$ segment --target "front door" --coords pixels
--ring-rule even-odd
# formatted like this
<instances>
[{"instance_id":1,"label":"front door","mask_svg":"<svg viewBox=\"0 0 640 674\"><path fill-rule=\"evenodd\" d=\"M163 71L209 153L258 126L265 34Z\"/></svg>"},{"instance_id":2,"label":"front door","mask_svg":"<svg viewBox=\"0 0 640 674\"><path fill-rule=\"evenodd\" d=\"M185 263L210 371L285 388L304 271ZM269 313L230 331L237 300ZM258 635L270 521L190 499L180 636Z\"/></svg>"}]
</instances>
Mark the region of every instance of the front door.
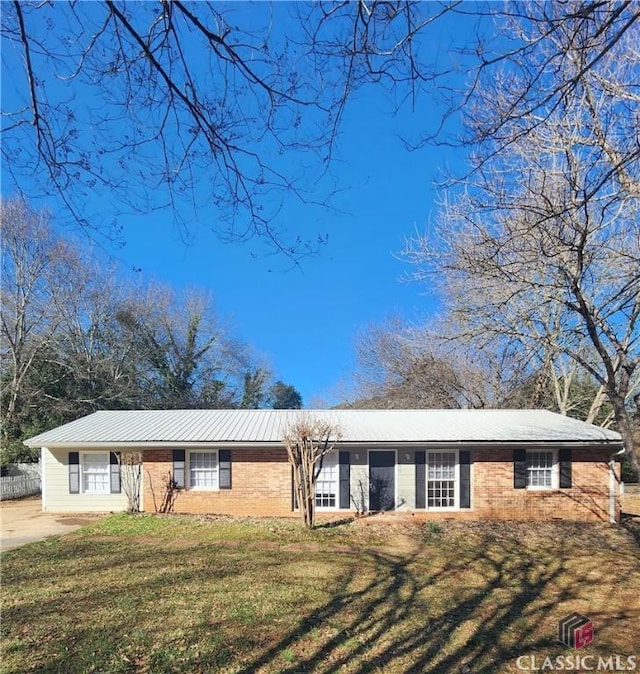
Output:
<instances>
[{"instance_id":1,"label":"front door","mask_svg":"<svg viewBox=\"0 0 640 674\"><path fill-rule=\"evenodd\" d=\"M369 510L374 511L380 511L393 510L395 507L395 451L369 451Z\"/></svg>"}]
</instances>

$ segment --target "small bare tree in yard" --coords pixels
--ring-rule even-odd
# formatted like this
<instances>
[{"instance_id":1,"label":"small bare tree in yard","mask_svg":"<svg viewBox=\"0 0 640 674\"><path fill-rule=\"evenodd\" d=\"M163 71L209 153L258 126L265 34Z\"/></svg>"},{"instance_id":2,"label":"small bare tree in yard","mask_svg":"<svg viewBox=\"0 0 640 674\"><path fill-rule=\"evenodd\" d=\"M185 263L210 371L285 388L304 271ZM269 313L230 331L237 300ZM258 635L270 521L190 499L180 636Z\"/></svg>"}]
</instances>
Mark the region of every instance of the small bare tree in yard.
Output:
<instances>
[{"instance_id":1,"label":"small bare tree in yard","mask_svg":"<svg viewBox=\"0 0 640 674\"><path fill-rule=\"evenodd\" d=\"M148 482L154 506L154 512L164 514L172 512L172 510L181 488L175 478L173 473L169 471L165 473L161 476L161 480L162 490L160 494L161 500L159 504L154 486L153 477L150 471L147 471Z\"/></svg>"},{"instance_id":2,"label":"small bare tree in yard","mask_svg":"<svg viewBox=\"0 0 640 674\"><path fill-rule=\"evenodd\" d=\"M336 442L342 437L338 426L325 419L321 419L311 414L301 414L289 427L283 439L286 448L289 461L293 469L294 487L297 503L300 510L302 521L307 528L315 528L315 489L316 481L322 468L324 457L334 449Z\"/></svg>"},{"instance_id":3,"label":"small bare tree in yard","mask_svg":"<svg viewBox=\"0 0 640 674\"><path fill-rule=\"evenodd\" d=\"M125 451L120 454L119 458L121 470L121 487L128 500L128 511L134 513L140 512L140 498L142 475L142 456L140 451Z\"/></svg>"}]
</instances>

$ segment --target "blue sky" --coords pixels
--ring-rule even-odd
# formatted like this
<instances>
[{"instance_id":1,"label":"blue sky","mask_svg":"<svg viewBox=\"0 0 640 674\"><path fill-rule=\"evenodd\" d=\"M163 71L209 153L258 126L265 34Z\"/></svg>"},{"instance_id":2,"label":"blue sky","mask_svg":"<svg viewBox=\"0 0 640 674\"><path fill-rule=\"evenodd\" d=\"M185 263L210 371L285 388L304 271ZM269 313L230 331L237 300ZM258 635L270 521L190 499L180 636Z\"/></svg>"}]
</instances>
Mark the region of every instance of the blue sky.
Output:
<instances>
[{"instance_id":1,"label":"blue sky","mask_svg":"<svg viewBox=\"0 0 640 674\"><path fill-rule=\"evenodd\" d=\"M443 167L459 167L460 157L452 149L429 147L408 152L398 136L416 137L433 128L439 119L435 104L424 96L414 112L406 108L396 114L382 89L369 87L358 92L346 110L330 175L339 190L326 208L292 199L285 201L278 222L313 238L315 232L328 235L328 241L315 256L305 258L293 269L286 259L268 254L265 245L256 239L242 244L222 244L207 224L184 215L189 232L186 243L169 210L118 217L125 246L111 251L126 267L138 269L143 280L166 282L177 288L196 287L210 291L223 320L270 365L275 376L298 388L306 405L336 403L336 385L348 378L353 365L353 346L357 333L367 325L392 315L411 320L427 320L433 308L420 286L400 281L411 268L396 256L415 228L423 228L436 213L436 192L434 185ZM442 21L429 37L433 56L446 61L447 53L438 53L452 40L450 33L455 30L457 40L466 41L459 16L455 21ZM317 194L310 193L310 201L325 198L327 181L320 181ZM284 166L298 174L297 157L283 157ZM233 5L239 22L250 6L239 2ZM3 196L11 196L13 186L3 170ZM4 77L3 98L12 94ZM55 213L55 202L47 202ZM104 201L96 209L109 207Z\"/></svg>"},{"instance_id":2,"label":"blue sky","mask_svg":"<svg viewBox=\"0 0 640 674\"><path fill-rule=\"evenodd\" d=\"M333 387L348 376L353 364L353 344L357 331L392 314L414 319L430 310L429 304L419 285L400 282L410 267L396 256L415 227L423 227L433 213L435 194L433 183L437 176L440 157L430 148L408 153L396 137L398 126L413 118L409 113L397 119L380 111L382 105L372 93L349 109L342 134L340 166L333 169L343 192L333 200L334 210L290 203L286 217L312 231L327 232L328 242L316 256L305 258L293 269L287 259L266 255L257 240L241 244L221 244L206 227L192 227L193 241L185 243L168 217L156 213L153 217L133 219L125 225L126 247L117 255L131 267L141 267L143 276L166 281L178 287L193 285L211 290L221 314L229 319L239 334L268 359L277 377L297 387L308 405L317 398L333 402Z\"/></svg>"}]
</instances>

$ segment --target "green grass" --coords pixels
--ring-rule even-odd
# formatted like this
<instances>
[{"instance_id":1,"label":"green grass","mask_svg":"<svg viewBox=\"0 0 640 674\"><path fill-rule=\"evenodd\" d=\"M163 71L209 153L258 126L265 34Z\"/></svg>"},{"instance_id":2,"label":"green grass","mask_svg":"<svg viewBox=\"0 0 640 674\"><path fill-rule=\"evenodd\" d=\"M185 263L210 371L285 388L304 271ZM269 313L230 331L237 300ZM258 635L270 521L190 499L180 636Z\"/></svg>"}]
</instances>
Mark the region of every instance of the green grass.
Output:
<instances>
[{"instance_id":1,"label":"green grass","mask_svg":"<svg viewBox=\"0 0 640 674\"><path fill-rule=\"evenodd\" d=\"M587 655L633 654L640 631L640 567L637 547L622 528L566 524L457 524L384 526L357 522L305 531L294 522L177 516L113 515L71 535L10 551L2 556L2 672L120 673L209 672L242 673L293 672L471 672L478 674L518 671L515 658L524 654L559 656L570 652L555 641L558 619L576 610L594 619L596 642L580 653Z\"/></svg>"}]
</instances>

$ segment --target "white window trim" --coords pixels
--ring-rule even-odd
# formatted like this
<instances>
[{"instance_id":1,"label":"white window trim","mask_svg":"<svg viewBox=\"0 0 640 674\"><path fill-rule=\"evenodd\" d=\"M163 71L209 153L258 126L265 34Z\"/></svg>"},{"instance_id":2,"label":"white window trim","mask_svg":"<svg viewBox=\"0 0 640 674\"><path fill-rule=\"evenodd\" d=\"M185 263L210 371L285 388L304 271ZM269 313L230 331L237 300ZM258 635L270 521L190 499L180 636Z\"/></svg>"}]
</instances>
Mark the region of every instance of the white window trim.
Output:
<instances>
[{"instance_id":1,"label":"white window trim","mask_svg":"<svg viewBox=\"0 0 640 674\"><path fill-rule=\"evenodd\" d=\"M110 451L104 452L80 452L80 460L79 491L81 494L94 495L103 495L111 493L111 476ZM90 457L94 458L101 455L106 455L107 460L106 465L106 490L97 491L87 490L85 486L85 467L86 457Z\"/></svg>"},{"instance_id":2,"label":"white window trim","mask_svg":"<svg viewBox=\"0 0 640 674\"><path fill-rule=\"evenodd\" d=\"M460 505L460 471L459 450L453 449L431 450L427 449L425 453L425 510L431 512L451 512L461 510ZM454 505L445 507L430 507L428 503L429 467L429 454L442 454L449 454L451 453L455 454L454 483Z\"/></svg>"},{"instance_id":3,"label":"white window trim","mask_svg":"<svg viewBox=\"0 0 640 674\"><path fill-rule=\"evenodd\" d=\"M339 451L335 449L325 455L323 462L327 457L332 455L335 456L336 464L336 470L335 479L333 484L335 491L335 506L321 506L315 505L315 499L317 496L317 484L318 480L316 480L314 486L315 490L314 499L314 506L316 511L328 512L340 510L339 504L340 500L340 468Z\"/></svg>"},{"instance_id":4,"label":"white window trim","mask_svg":"<svg viewBox=\"0 0 640 674\"><path fill-rule=\"evenodd\" d=\"M559 490L559 468L558 449L538 448L526 449L527 454L527 458L530 453L551 453L552 457L551 476L551 486L535 485L528 485L528 466L526 472L526 490L531 491L550 491ZM526 463L528 464L528 457Z\"/></svg>"},{"instance_id":5,"label":"white window trim","mask_svg":"<svg viewBox=\"0 0 640 674\"><path fill-rule=\"evenodd\" d=\"M220 484L219 455L219 451L216 449L195 449L185 451L185 479L186 489L190 491L196 491L209 492L220 491L219 482ZM191 481L191 454L216 454L216 474L215 472L216 482L215 486L192 486Z\"/></svg>"}]
</instances>

